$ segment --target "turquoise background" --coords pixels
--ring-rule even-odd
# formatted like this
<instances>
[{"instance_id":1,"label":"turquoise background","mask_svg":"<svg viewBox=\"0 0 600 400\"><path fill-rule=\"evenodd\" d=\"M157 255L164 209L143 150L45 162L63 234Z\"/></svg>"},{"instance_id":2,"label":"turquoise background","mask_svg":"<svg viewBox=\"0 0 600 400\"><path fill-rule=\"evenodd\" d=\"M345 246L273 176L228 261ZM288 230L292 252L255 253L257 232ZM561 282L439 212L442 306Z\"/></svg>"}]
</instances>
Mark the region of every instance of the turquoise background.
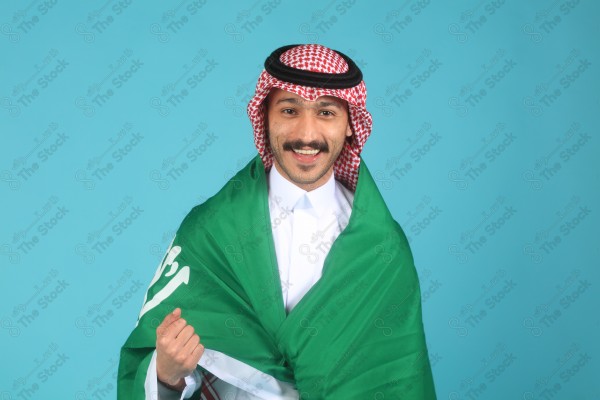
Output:
<instances>
[{"instance_id":1,"label":"turquoise background","mask_svg":"<svg viewBox=\"0 0 600 400\"><path fill-rule=\"evenodd\" d=\"M119 349L135 323L145 290L178 225L190 208L212 195L256 153L245 108L267 55L280 45L319 42L350 55L364 72L375 129L362 154L391 210L409 236L421 282L424 324L439 399L600 399L599 294L600 150L599 1L398 1L254 2L180 1L172 2L31 0L0 3L0 189L3 206L0 210L0 342L3 366L0 376L0 399L114 399Z\"/></svg>"}]
</instances>

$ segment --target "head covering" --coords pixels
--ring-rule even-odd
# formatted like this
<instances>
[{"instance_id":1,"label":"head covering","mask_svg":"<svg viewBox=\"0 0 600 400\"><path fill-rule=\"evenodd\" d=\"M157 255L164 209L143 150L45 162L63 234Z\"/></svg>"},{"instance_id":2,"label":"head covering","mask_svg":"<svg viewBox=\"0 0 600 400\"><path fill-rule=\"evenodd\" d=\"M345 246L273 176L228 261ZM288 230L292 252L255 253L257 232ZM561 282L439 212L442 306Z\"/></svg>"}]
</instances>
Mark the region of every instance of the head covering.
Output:
<instances>
[{"instance_id":1,"label":"head covering","mask_svg":"<svg viewBox=\"0 0 600 400\"><path fill-rule=\"evenodd\" d=\"M313 101L322 96L333 96L346 101L348 105L353 134L350 141L346 141L342 150L334 165L334 173L337 179L350 189L355 191L360 163L359 156L372 128L372 117L366 109L366 87L360 70L352 60L342 53L317 44L283 46L275 51L265 60L265 68L260 75L254 96L248 104L247 111L253 127L255 143L266 170L273 165L273 157L266 134L265 123L265 108L264 101L273 87L294 93L306 100Z\"/></svg>"}]
</instances>

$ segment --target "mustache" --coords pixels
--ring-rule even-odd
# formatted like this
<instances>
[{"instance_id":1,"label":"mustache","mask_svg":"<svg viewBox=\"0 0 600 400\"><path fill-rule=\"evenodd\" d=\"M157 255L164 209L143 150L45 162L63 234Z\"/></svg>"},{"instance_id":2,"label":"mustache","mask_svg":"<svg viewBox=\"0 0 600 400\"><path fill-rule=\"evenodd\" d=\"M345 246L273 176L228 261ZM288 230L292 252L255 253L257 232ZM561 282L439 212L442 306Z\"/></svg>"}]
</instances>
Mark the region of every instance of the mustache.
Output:
<instances>
[{"instance_id":1,"label":"mustache","mask_svg":"<svg viewBox=\"0 0 600 400\"><path fill-rule=\"evenodd\" d=\"M309 142L305 142L301 140L296 140L294 141L286 141L282 146L284 150L292 151L294 149L300 149L309 148L317 150L321 152L329 152L329 145L325 142L313 141Z\"/></svg>"}]
</instances>

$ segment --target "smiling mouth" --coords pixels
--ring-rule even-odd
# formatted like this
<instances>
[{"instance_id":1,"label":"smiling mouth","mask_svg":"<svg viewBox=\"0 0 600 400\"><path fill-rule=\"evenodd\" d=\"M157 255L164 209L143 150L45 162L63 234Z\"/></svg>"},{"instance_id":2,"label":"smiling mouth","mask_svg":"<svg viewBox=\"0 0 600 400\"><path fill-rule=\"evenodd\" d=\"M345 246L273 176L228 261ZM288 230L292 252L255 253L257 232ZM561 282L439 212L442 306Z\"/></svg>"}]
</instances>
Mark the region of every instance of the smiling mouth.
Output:
<instances>
[{"instance_id":1,"label":"smiling mouth","mask_svg":"<svg viewBox=\"0 0 600 400\"><path fill-rule=\"evenodd\" d=\"M318 149L312 149L308 150L302 149L293 149L294 152L298 154L305 155L313 156L318 154L321 151Z\"/></svg>"},{"instance_id":2,"label":"smiling mouth","mask_svg":"<svg viewBox=\"0 0 600 400\"><path fill-rule=\"evenodd\" d=\"M283 143L283 150L292 151L296 154L300 156L316 156L322 152L326 153L329 151L329 147L326 142L312 141L307 143L300 140L296 140Z\"/></svg>"}]
</instances>

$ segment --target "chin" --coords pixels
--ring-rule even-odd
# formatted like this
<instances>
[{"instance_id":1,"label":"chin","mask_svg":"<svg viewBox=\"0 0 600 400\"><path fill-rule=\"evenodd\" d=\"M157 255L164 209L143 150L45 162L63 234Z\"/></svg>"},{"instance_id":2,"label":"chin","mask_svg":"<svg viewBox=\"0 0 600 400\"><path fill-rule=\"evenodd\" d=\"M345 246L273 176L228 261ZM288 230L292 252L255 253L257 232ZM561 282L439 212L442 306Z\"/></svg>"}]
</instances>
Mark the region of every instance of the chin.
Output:
<instances>
[{"instance_id":1,"label":"chin","mask_svg":"<svg viewBox=\"0 0 600 400\"><path fill-rule=\"evenodd\" d=\"M301 170L299 171L290 171L296 173L288 174L291 181L300 186L305 186L312 187L319 186L325 183L324 177L327 176L329 178L328 174L328 170L314 170L314 167L309 174Z\"/></svg>"}]
</instances>

